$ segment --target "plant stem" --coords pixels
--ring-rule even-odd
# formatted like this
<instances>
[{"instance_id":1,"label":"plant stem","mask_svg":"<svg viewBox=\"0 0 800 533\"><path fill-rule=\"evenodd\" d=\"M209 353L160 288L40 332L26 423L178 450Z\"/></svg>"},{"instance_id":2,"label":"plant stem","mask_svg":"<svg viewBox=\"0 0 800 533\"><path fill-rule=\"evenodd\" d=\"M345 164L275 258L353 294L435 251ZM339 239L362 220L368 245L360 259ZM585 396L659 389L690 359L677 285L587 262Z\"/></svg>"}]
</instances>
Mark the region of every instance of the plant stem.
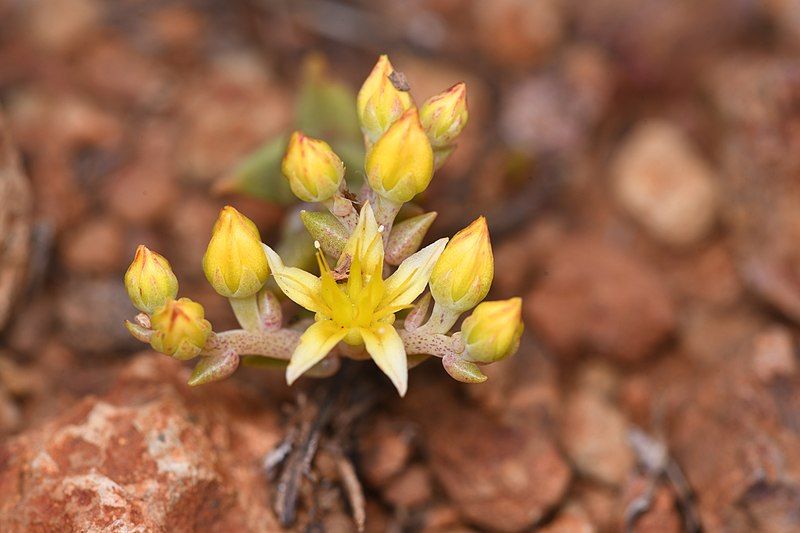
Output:
<instances>
[{"instance_id":1,"label":"plant stem","mask_svg":"<svg viewBox=\"0 0 800 533\"><path fill-rule=\"evenodd\" d=\"M457 356L459 352L455 349L453 338L447 335L441 334L433 334L424 332L417 330L410 332L403 330L398 330L408 355L412 355L416 354L437 356L441 358L450 355Z\"/></svg>"},{"instance_id":2,"label":"plant stem","mask_svg":"<svg viewBox=\"0 0 800 533\"><path fill-rule=\"evenodd\" d=\"M427 323L419 327L418 331L430 334L443 334L448 332L458 320L460 313L456 313L443 307L437 302L435 302L431 315Z\"/></svg>"},{"instance_id":3,"label":"plant stem","mask_svg":"<svg viewBox=\"0 0 800 533\"><path fill-rule=\"evenodd\" d=\"M208 339L202 355L221 355L227 348L232 348L241 356L249 355L260 356L283 360L289 360L300 339L302 332L286 329L254 332L240 329L217 333Z\"/></svg>"}]
</instances>

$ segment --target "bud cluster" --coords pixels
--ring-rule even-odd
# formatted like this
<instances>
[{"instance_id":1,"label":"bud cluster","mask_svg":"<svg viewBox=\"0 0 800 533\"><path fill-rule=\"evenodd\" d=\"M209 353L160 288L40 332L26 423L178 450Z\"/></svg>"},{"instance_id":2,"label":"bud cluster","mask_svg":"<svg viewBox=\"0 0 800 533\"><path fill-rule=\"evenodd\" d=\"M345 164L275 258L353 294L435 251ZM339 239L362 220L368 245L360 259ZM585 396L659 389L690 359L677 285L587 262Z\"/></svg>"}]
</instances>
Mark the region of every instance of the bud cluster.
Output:
<instances>
[{"instance_id":1,"label":"bud cluster","mask_svg":"<svg viewBox=\"0 0 800 533\"><path fill-rule=\"evenodd\" d=\"M372 358L403 395L406 389L407 371L423 357L440 357L445 370L457 380L474 383L486 380L479 367L506 358L517 350L522 332L521 299L484 302L494 277L494 262L487 220L481 216L452 237L422 246L437 213L424 211L410 203L428 188L435 171L446 161L468 120L465 85L460 83L416 106L403 75L395 71L387 56L381 56L356 96L356 110L366 150L363 165L364 185L349 191L344 164L328 143L297 131L291 135L280 168L294 196L311 205L299 213L301 222L314 242L313 248L298 233L289 231L279 253L263 243L257 225L230 205L221 209L201 264L206 278L217 293L228 299L242 329L214 333L200 304L178 296L178 282L165 258L140 245L124 280L130 298L141 314L125 325L135 337L151 344L154 349L180 360L201 357L189 382L193 385L224 378L240 365L262 360L269 366L286 366L289 384L303 374L322 376L336 371L340 357ZM314 317L285 322L282 295L310 311ZM318 271L303 270L308 266L315 253ZM469 310L459 332L452 329Z\"/></svg>"}]
</instances>

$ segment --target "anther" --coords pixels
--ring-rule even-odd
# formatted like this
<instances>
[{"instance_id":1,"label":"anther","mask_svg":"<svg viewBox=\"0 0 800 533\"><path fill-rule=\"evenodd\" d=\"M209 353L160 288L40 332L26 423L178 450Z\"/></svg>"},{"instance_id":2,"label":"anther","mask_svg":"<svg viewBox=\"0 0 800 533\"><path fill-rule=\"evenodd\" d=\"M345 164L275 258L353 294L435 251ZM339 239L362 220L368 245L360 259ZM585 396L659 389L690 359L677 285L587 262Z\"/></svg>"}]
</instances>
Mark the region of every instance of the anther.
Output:
<instances>
[{"instance_id":1,"label":"anther","mask_svg":"<svg viewBox=\"0 0 800 533\"><path fill-rule=\"evenodd\" d=\"M377 230L379 233L383 233L385 231L385 227L384 225L380 225Z\"/></svg>"},{"instance_id":2,"label":"anther","mask_svg":"<svg viewBox=\"0 0 800 533\"><path fill-rule=\"evenodd\" d=\"M314 246L317 250L321 249L321 245L319 241L317 240L314 241Z\"/></svg>"}]
</instances>

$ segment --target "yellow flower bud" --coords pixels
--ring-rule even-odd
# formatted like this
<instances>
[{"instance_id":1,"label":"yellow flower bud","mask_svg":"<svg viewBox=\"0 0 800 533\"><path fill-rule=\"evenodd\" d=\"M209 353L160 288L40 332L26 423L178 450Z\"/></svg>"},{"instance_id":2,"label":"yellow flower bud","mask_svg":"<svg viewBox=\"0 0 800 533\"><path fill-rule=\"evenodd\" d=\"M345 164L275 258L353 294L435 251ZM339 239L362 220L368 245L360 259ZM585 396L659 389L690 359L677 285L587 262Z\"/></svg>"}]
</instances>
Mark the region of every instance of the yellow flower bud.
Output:
<instances>
[{"instance_id":1,"label":"yellow flower bud","mask_svg":"<svg viewBox=\"0 0 800 533\"><path fill-rule=\"evenodd\" d=\"M125 286L130 299L134 306L141 311L150 314L163 306L166 302L175 298L178 290L178 281L171 269L169 262L161 255L148 249L143 245L138 245L134 258L124 277Z\"/></svg>"},{"instance_id":2,"label":"yellow flower bud","mask_svg":"<svg viewBox=\"0 0 800 533\"><path fill-rule=\"evenodd\" d=\"M450 146L466 125L468 118L468 113L466 103L466 86L462 81L440 94L433 96L424 103L420 111L420 120L434 149Z\"/></svg>"},{"instance_id":3,"label":"yellow flower bud","mask_svg":"<svg viewBox=\"0 0 800 533\"><path fill-rule=\"evenodd\" d=\"M408 109L414 105L408 92L397 90L389 78L394 70L387 56L382 54L377 63L359 91L357 98L357 111L362 130L364 134L370 142L374 142Z\"/></svg>"},{"instance_id":4,"label":"yellow flower bud","mask_svg":"<svg viewBox=\"0 0 800 533\"><path fill-rule=\"evenodd\" d=\"M397 204L408 202L415 196L426 189L433 175L433 152L429 141L421 125L416 107L405 112L386 132L375 144L367 154L365 166L369 184L377 194Z\"/></svg>"},{"instance_id":5,"label":"yellow flower bud","mask_svg":"<svg viewBox=\"0 0 800 533\"><path fill-rule=\"evenodd\" d=\"M430 280L431 292L437 304L448 310L461 313L470 309L479 303L487 294L492 282L494 271L493 255L486 220L482 216L457 233L449 242L434 268Z\"/></svg>"},{"instance_id":6,"label":"yellow flower bud","mask_svg":"<svg viewBox=\"0 0 800 533\"><path fill-rule=\"evenodd\" d=\"M151 345L155 350L181 360L188 360L200 354L212 329L210 323L204 319L204 309L201 305L187 298L182 298L178 300L170 300L151 316L151 326L154 331L151 341Z\"/></svg>"},{"instance_id":7,"label":"yellow flower bud","mask_svg":"<svg viewBox=\"0 0 800 533\"><path fill-rule=\"evenodd\" d=\"M328 199L336 193L344 176L345 170L342 160L337 156L326 142L308 137L296 130L291 137L282 164L282 171L288 180L293 193L302 200L308 202L320 202Z\"/></svg>"},{"instance_id":8,"label":"yellow flower bud","mask_svg":"<svg viewBox=\"0 0 800 533\"><path fill-rule=\"evenodd\" d=\"M463 322L461 330L466 349L463 359L468 361L480 363L491 363L505 358L516 352L524 328L521 318L521 300L518 296L509 300L499 301L483 302L477 306L471 315Z\"/></svg>"},{"instance_id":9,"label":"yellow flower bud","mask_svg":"<svg viewBox=\"0 0 800 533\"><path fill-rule=\"evenodd\" d=\"M258 229L252 221L229 205L222 209L213 229L211 238L202 262L204 272L209 282L220 295L230 298L245 298L258 292L266 282L269 272L268 265Z\"/></svg>"}]
</instances>

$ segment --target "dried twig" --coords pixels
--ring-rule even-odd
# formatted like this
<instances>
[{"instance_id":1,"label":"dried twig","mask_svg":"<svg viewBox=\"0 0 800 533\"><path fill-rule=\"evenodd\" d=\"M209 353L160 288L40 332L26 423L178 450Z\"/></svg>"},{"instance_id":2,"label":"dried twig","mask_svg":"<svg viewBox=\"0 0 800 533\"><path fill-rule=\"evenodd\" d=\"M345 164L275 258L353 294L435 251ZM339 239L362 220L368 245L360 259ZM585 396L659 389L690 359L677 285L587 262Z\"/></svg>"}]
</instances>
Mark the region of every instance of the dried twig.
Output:
<instances>
[{"instance_id":1,"label":"dried twig","mask_svg":"<svg viewBox=\"0 0 800 533\"><path fill-rule=\"evenodd\" d=\"M684 530L689 533L696 533L700 531L700 523L695 511L691 489L678 463L669 455L667 447L662 440L653 437L638 428L633 428L629 433L629 441L641 466L648 478L648 485L644 493L632 501L625 510L625 532L633 532L638 519L649 510L653 502L657 486L661 482L666 482L671 486L676 495L678 507L684 522Z\"/></svg>"}]
</instances>

